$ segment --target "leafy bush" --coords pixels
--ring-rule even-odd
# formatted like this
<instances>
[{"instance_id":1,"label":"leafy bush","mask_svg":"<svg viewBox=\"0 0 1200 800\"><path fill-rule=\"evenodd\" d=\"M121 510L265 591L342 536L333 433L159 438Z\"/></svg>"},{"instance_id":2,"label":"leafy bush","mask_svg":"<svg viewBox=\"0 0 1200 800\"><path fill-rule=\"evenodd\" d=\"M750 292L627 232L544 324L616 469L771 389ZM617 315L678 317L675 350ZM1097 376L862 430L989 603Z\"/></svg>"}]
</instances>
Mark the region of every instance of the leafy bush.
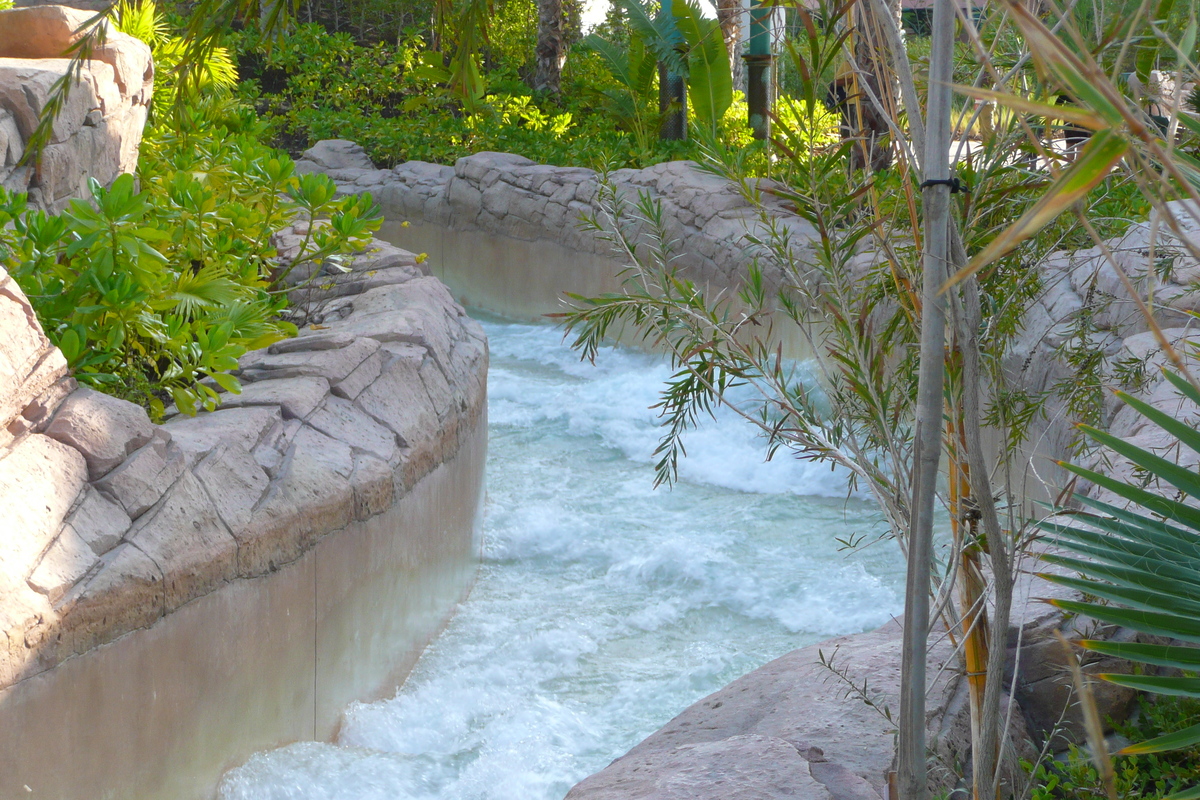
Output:
<instances>
[{"instance_id":1,"label":"leafy bush","mask_svg":"<svg viewBox=\"0 0 1200 800\"><path fill-rule=\"evenodd\" d=\"M395 44L358 45L348 34L330 34L317 24L305 24L263 49L249 32L235 39L242 75L240 92L272 126L275 143L296 154L322 138L344 138L359 142L378 165L387 167L409 159L451 164L460 157L484 150L513 152L543 163L565 166L640 167L672 159L697 157L696 142L665 142L657 139L657 77L654 70L633 97L614 75L604 54L576 46L566 66L562 98L537 97L520 78L521 65L492 63L486 77L487 94L466 114L459 97L443 88L448 75L440 54L431 51L416 33ZM744 146L750 142L745 105L735 100L718 123L719 136L729 145ZM627 105L625 117L613 113L617 102Z\"/></svg>"},{"instance_id":2,"label":"leafy bush","mask_svg":"<svg viewBox=\"0 0 1200 800\"><path fill-rule=\"evenodd\" d=\"M1135 798L1158 798L1200 784L1200 746L1165 754L1150 754L1119 757L1115 767L1115 781L1118 797L1123 800ZM1030 800L1107 800L1108 795L1098 772L1088 756L1077 747L1072 746L1064 763L1039 765L1035 770L1029 763L1024 766L1034 774L1034 784ZM1132 741L1142 741L1175 732L1200 722L1200 701L1192 698L1161 697L1154 701L1143 697L1136 721L1116 726L1118 733Z\"/></svg>"},{"instance_id":3,"label":"leafy bush","mask_svg":"<svg viewBox=\"0 0 1200 800\"><path fill-rule=\"evenodd\" d=\"M29 297L48 335L62 350L80 382L145 405L157 419L172 400L185 413L217 407L216 386L237 393L240 384L230 373L243 353L295 334L295 327L277 317L286 304L271 242L272 234L296 219L330 218L330 225L320 226L300 260L326 260L361 247L378 224L378 213L369 197L335 199L335 187L326 176L296 176L291 159L258 143L253 121L225 102L215 101L182 111L173 124L147 132L139 166L140 192L132 175L121 175L109 189L92 181L90 202L76 200L59 216L27 210L25 196L0 192L2 262ZM219 124L224 117L236 130Z\"/></svg>"}]
</instances>

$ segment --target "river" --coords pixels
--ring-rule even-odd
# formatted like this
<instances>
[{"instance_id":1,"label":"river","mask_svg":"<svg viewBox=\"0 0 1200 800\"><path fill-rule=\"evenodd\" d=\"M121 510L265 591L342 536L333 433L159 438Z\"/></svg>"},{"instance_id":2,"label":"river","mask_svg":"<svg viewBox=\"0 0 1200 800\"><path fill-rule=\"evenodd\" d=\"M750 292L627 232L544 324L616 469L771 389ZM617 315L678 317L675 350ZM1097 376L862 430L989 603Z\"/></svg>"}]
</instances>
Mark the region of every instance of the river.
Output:
<instances>
[{"instance_id":1,"label":"river","mask_svg":"<svg viewBox=\"0 0 1200 800\"><path fill-rule=\"evenodd\" d=\"M336 743L302 743L258 754L224 777L221 800L557 800L576 782L603 767L693 702L776 656L827 637L874 628L902 610L903 563L893 543L885 542L855 553L842 552L836 539L859 533L873 539L883 525L870 504L846 495L844 477L825 466L780 456L765 463L763 442L749 425L724 412L687 438L688 453L674 488L653 489L653 451L659 437L653 405L670 368L659 358L625 349L605 350L595 366L581 363L554 328L483 320L490 342L488 487L481 568L470 596L391 699L348 708Z\"/></svg>"}]
</instances>

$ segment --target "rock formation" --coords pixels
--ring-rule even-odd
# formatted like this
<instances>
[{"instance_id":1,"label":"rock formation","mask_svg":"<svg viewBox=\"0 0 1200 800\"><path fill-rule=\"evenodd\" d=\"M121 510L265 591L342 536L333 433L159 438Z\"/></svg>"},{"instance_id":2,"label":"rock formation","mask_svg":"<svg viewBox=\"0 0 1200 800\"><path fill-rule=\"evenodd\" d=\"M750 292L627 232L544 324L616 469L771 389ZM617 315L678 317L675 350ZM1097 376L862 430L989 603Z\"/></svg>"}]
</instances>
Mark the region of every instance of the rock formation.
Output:
<instances>
[{"instance_id":1,"label":"rock formation","mask_svg":"<svg viewBox=\"0 0 1200 800\"><path fill-rule=\"evenodd\" d=\"M93 16L89 12L61 6L45 5L0 12L0 184L12 192L28 192L31 205L51 211L61 210L72 197L86 197L89 177L107 185L120 173L135 170L138 147L150 105L153 82L153 66L148 46L134 38L110 29L84 65L54 123L51 136L38 158L24 162L26 145L37 126L56 82L69 71L69 49L81 36L81 28Z\"/></svg>"},{"instance_id":2,"label":"rock formation","mask_svg":"<svg viewBox=\"0 0 1200 800\"><path fill-rule=\"evenodd\" d=\"M262 575L298 558L320 537L380 512L458 450L460 439L475 427L485 405L486 345L484 334L437 280L420 272L413 255L379 242L374 251L357 259L336 297L305 301L311 322L299 336L242 358L242 394L224 396L220 410L153 425L140 406L75 385L59 352L47 341L16 282L0 271L0 493L12 506L0 553L0 689L143 626L232 580Z\"/></svg>"}]
</instances>

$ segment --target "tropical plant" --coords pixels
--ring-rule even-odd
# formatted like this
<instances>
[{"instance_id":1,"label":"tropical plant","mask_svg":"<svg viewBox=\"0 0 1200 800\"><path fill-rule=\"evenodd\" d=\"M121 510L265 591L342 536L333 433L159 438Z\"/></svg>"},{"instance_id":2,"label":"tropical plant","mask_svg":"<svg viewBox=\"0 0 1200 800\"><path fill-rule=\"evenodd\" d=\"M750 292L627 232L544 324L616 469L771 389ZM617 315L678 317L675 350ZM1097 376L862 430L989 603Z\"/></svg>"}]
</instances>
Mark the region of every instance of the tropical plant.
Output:
<instances>
[{"instance_id":1,"label":"tropical plant","mask_svg":"<svg viewBox=\"0 0 1200 800\"><path fill-rule=\"evenodd\" d=\"M1165 637L1172 642L1117 642L1089 639L1078 642L1084 649L1165 670L1161 674L1099 675L1105 681L1137 690L1183 697L1200 698L1200 648L1176 643L1200 644L1200 507L1200 473L1137 445L1090 426L1082 426L1087 436L1132 463L1141 477L1136 483L1072 464L1063 464L1072 473L1111 493L1128 505L1104 502L1084 493L1074 495L1083 510L1059 509L1055 515L1038 523L1059 548L1072 554L1050 553L1043 560L1066 569L1068 573L1040 573L1044 579L1082 592L1088 600L1057 599L1049 601L1063 610L1157 637ZM1200 454L1200 430L1127 393L1117 392L1119 398L1192 451ZM1200 723L1119 750L1122 755L1162 753L1200 744ZM1165 378L1187 399L1200 405L1200 391L1187 379L1169 370ZM1177 800L1200 797L1200 787L1171 796Z\"/></svg>"},{"instance_id":2,"label":"tropical plant","mask_svg":"<svg viewBox=\"0 0 1200 800\"><path fill-rule=\"evenodd\" d=\"M593 51L601 57L617 86L598 90L606 100L605 109L617 125L633 135L639 151L650 152L662 121L662 115L652 111L652 97L657 75L657 61L654 52L647 47L640 34L634 32L624 47L595 34L589 35L580 42L580 49Z\"/></svg>"},{"instance_id":3,"label":"tropical plant","mask_svg":"<svg viewBox=\"0 0 1200 800\"><path fill-rule=\"evenodd\" d=\"M676 23L686 43L687 61L687 82L690 104L698 123L715 137L719 122L733 100L733 85L730 61L720 26L716 21L704 18L696 0L672 3Z\"/></svg>"},{"instance_id":4,"label":"tropical plant","mask_svg":"<svg viewBox=\"0 0 1200 800\"><path fill-rule=\"evenodd\" d=\"M237 71L228 48L219 44L203 53L203 59L196 67L194 82L184 87L178 84L179 68L186 49L184 39L173 32L166 18L154 0L120 0L109 12L115 28L144 42L150 47L156 69L154 108L155 114L162 114L175 100L181 90L194 100L198 92L230 89L237 84Z\"/></svg>"},{"instance_id":5,"label":"tropical plant","mask_svg":"<svg viewBox=\"0 0 1200 800\"><path fill-rule=\"evenodd\" d=\"M378 210L368 197L337 199L334 183L324 175L296 175L290 158L261 145L253 135L254 125L215 98L195 107L185 107L167 124L148 131L139 163L140 192L133 175L122 175L108 189L92 181L89 199L73 201L60 216L26 209L24 195L0 194L3 264L24 289L50 338L59 346L79 381L144 404L157 419L171 401L186 414L217 407L217 388L239 392L239 383L232 373L240 355L296 333L293 325L279 318L286 305L285 273L311 261L335 268L344 256L363 247L379 224ZM272 236L283 227L303 220L312 232L297 259L288 265L276 264ZM232 133L222 123L224 116L252 129L252 133ZM323 217L329 224L311 225Z\"/></svg>"},{"instance_id":6,"label":"tropical plant","mask_svg":"<svg viewBox=\"0 0 1200 800\"><path fill-rule=\"evenodd\" d=\"M1164 797L1200 783L1200 747L1193 746L1165 753L1117 756L1112 776L1112 785L1119 800L1135 800L1152 797ZM1066 761L1023 765L1035 778L1030 800L1106 800L1110 797L1105 779L1085 751L1075 745L1069 745ZM1116 733L1131 741L1154 739L1200 722L1200 701L1189 698L1166 696L1155 697L1141 696L1135 718L1115 726Z\"/></svg>"}]
</instances>

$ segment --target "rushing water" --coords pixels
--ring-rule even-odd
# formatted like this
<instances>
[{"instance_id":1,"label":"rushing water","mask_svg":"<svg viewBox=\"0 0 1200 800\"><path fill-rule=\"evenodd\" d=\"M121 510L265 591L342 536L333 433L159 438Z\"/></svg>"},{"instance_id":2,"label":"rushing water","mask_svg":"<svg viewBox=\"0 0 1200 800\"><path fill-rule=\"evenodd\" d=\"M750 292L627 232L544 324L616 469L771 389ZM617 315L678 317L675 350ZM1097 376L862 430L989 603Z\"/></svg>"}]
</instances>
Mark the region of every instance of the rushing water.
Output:
<instances>
[{"instance_id":1,"label":"rushing water","mask_svg":"<svg viewBox=\"0 0 1200 800\"><path fill-rule=\"evenodd\" d=\"M490 322L490 448L483 562L472 594L391 700L349 707L337 744L303 743L260 754L227 775L221 786L221 800L559 800L574 782L599 769L694 701L780 654L823 638L877 626L901 611L901 560L888 543L851 555L839 552L835 536L878 531L880 522L867 504L844 498L844 480L824 466L787 459L764 462L762 441L739 419L721 416L690 437L677 486L654 491L651 454L659 437L652 405L669 369L657 358L625 350L606 351L595 367L580 363L553 328Z\"/></svg>"}]
</instances>

